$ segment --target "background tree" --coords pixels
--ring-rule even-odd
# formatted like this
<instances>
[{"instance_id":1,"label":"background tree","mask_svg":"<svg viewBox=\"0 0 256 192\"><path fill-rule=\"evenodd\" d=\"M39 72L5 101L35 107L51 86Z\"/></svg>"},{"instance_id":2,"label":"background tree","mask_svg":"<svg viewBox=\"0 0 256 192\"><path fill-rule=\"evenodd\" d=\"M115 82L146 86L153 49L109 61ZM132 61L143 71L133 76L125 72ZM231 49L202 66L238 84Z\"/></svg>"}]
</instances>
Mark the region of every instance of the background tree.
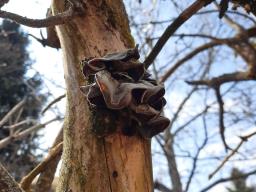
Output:
<instances>
[{"instance_id":1,"label":"background tree","mask_svg":"<svg viewBox=\"0 0 256 192\"><path fill-rule=\"evenodd\" d=\"M5 138L12 134L15 134L16 130L23 131L28 127L34 125L37 120L38 120L41 107L45 98L40 92L42 81L39 75L35 74L31 77L27 76L26 74L33 62L29 58L29 54L26 47L29 45L28 36L20 28L19 24L5 20L3 20L0 27L0 85L0 120L14 107L24 99L24 105L20 108L16 114L9 118L7 122L0 125L0 140ZM40 144L38 133L33 133L18 141L14 141L0 150L0 160L7 169L18 181L39 162L41 156L39 151L35 152Z\"/></svg>"},{"instance_id":2,"label":"background tree","mask_svg":"<svg viewBox=\"0 0 256 192\"><path fill-rule=\"evenodd\" d=\"M232 181L232 185L234 186L227 188L228 192L253 192L256 190L252 187L247 186L246 182L246 178L239 178L241 179L236 179ZM235 178L239 177L238 178L244 175L244 173L240 171L236 168L233 168L231 172L231 177Z\"/></svg>"},{"instance_id":3,"label":"background tree","mask_svg":"<svg viewBox=\"0 0 256 192\"><path fill-rule=\"evenodd\" d=\"M207 191L219 184L233 179L228 173L226 167L242 161L247 161L246 172L240 177L248 177L254 175L256 171L253 163L255 159L255 151L252 144L255 140L255 112L256 107L254 98L255 92L255 48L253 43L255 38L255 1L229 1L223 0L215 2L210 0L180 1L135 1L131 0L126 2L130 19L136 41L140 43L140 51L145 56L144 64L159 82L166 82L168 107L165 113L171 120L170 125L166 131L153 139L153 158L157 165L155 169L162 168L162 172L155 174L155 189L162 191ZM79 89L81 85L88 83L81 73L80 61L85 58L98 57L110 52L123 50L134 45L128 28L128 24L122 2L117 0L82 1L76 0L70 0L65 2L53 1L52 10L55 16L42 20L32 20L20 17L0 10L0 16L13 19L23 24L34 27L45 27L55 25L59 36L64 57L64 71L67 88L68 107L66 119L64 125L64 141L63 166L59 184L59 191L71 190L80 191L92 190L101 191L136 191L133 187L137 187L138 191L148 190L152 192L152 180L150 162L149 143L137 137L126 138L120 132L101 138L96 138L90 131L94 127L106 127L105 123L112 122L107 118L100 119L109 114L92 113ZM31 180L39 173L46 175L54 176L54 171L46 166L50 159L54 159L61 151L61 143L54 147L44 161L25 177L21 185L27 191ZM41 179L42 183L48 183L52 181ZM95 123L104 123L104 126ZM200 190L197 186L203 186ZM99 183L98 177L102 178Z\"/></svg>"}]
</instances>

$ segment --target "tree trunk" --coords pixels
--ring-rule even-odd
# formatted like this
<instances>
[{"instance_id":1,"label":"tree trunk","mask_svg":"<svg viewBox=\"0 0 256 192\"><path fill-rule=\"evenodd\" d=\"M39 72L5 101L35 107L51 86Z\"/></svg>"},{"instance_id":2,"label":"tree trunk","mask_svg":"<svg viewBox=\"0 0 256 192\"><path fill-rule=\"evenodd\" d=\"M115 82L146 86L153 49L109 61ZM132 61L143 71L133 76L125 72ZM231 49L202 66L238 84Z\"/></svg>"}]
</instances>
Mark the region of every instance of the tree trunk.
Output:
<instances>
[{"instance_id":1,"label":"tree trunk","mask_svg":"<svg viewBox=\"0 0 256 192\"><path fill-rule=\"evenodd\" d=\"M122 0L84 0L85 15L76 18L67 24L57 27L57 32L60 39L64 60L64 73L67 89L67 98L68 102L65 122L64 139L64 150L62 160L63 160L60 178L60 182L57 188L57 192L137 192L152 192L153 190L150 142L138 136L126 137L119 131L112 134L103 138L98 138L92 131L92 129L105 128L106 122L111 121L102 114L91 112L85 97L80 90L80 86L86 84L82 74L80 62L85 58L102 56L107 53L119 51L134 47L134 42L130 32L127 17ZM53 0L52 8L54 14L64 11L70 5L63 3L65 1ZM122 123L110 122L118 126L118 131Z\"/></svg>"}]
</instances>

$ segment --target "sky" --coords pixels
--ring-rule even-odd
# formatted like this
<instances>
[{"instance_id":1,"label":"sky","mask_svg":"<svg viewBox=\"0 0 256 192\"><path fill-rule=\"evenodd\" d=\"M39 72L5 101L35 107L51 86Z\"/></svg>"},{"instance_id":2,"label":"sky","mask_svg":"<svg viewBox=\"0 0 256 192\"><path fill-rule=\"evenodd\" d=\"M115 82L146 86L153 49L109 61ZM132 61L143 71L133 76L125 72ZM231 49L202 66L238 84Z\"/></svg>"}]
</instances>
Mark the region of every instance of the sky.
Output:
<instances>
[{"instance_id":1,"label":"sky","mask_svg":"<svg viewBox=\"0 0 256 192\"><path fill-rule=\"evenodd\" d=\"M36 41L30 36L31 43L28 49L29 50L31 59L34 60L33 70L32 68L27 75L33 75L33 73L38 72L44 77L46 85L42 91L46 91L52 94L48 100L50 102L55 98L65 93L65 86L62 65L62 57L61 50L58 50L50 48L46 48ZM12 0L2 9L15 13L31 18L44 18L46 14L46 9L49 7L51 0L28 0L24 1L18 0ZM156 166L154 166L155 178L156 179L163 181L168 184L170 179L167 177L166 168L167 163L165 159L154 153L153 160ZM42 140L42 146L46 149L50 147L59 130L61 126L61 123L56 122L49 125L44 129L41 132L44 136ZM162 7L163 6L166 8L161 10L161 19L168 19L168 10L171 9L168 5L168 1L163 1ZM44 122L53 118L57 110L56 109L52 111L50 110L42 117L41 122ZM35 36L40 37L40 29L35 29L27 27L23 27L24 31ZM218 150L221 150L223 146L215 144L208 147L208 151L214 153L218 153ZM65 99L55 105L63 115L65 109ZM218 185L209 192L225 192L226 183L225 185ZM186 165L183 167L178 167L181 172L187 170L186 162L181 159L178 159L178 165ZM180 93L172 93L168 100L173 100L178 101L181 97ZM165 53L169 50L163 50L160 57L165 58ZM154 4L155 0L148 8L149 9L160 5ZM147 18L147 13L146 9L142 14L144 14L144 18ZM153 146L157 149L157 144L153 140ZM171 107L175 110L175 103L172 103ZM155 33L160 35L162 31L160 31ZM44 36L46 30L42 29ZM193 102L189 104L193 107Z\"/></svg>"},{"instance_id":2,"label":"sky","mask_svg":"<svg viewBox=\"0 0 256 192\"><path fill-rule=\"evenodd\" d=\"M57 50L52 48L47 47L43 47L41 44L31 37L29 37L30 43L28 50L30 54L30 58L34 61L33 68L28 72L27 76L32 76L35 72L39 72L43 77L45 86L41 92L49 92L53 95L48 97L48 102L53 100L57 97L65 93L65 87L63 71L62 64L62 59L61 50ZM47 8L48 8L52 0L28 0L24 1L18 0L11 0L8 4L3 7L3 11L4 10L25 16L29 18L45 18ZM61 127L61 123L55 122L47 126L42 131L41 129L40 134L44 135L41 142L44 149L51 147L53 141ZM23 30L27 33L35 36L40 38L40 30L42 30L46 38L45 29L40 29L22 26ZM56 110L49 110L42 116L41 121L43 123L55 117L55 114ZM60 111L63 114L65 110L65 98L62 101L55 105Z\"/></svg>"}]
</instances>

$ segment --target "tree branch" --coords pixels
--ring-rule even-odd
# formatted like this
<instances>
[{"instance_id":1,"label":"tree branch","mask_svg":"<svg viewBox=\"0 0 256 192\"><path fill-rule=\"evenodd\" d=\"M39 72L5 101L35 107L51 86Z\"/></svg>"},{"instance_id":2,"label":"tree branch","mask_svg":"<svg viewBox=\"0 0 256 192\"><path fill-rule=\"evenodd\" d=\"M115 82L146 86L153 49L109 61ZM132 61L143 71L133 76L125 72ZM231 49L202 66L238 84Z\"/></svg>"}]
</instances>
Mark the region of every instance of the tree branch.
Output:
<instances>
[{"instance_id":1,"label":"tree branch","mask_svg":"<svg viewBox=\"0 0 256 192\"><path fill-rule=\"evenodd\" d=\"M22 100L17 104L4 116L0 122L0 127L1 127L7 122L9 118L13 116L21 107L23 107L26 101L26 98L25 98Z\"/></svg>"},{"instance_id":2,"label":"tree branch","mask_svg":"<svg viewBox=\"0 0 256 192\"><path fill-rule=\"evenodd\" d=\"M216 87L215 90L215 92L217 100L219 107L219 119L220 133L221 139L223 143L226 150L230 149L230 148L227 144L225 138L225 130L224 115L225 111L224 110L224 104L220 91L220 87Z\"/></svg>"},{"instance_id":3,"label":"tree branch","mask_svg":"<svg viewBox=\"0 0 256 192\"><path fill-rule=\"evenodd\" d=\"M0 191L3 192L24 192L18 185L12 177L2 165L0 162Z\"/></svg>"},{"instance_id":4,"label":"tree branch","mask_svg":"<svg viewBox=\"0 0 256 192\"><path fill-rule=\"evenodd\" d=\"M185 81L190 85L205 85L210 87L213 88L221 86L223 84L231 82L245 81L252 80L256 80L254 79L248 75L250 73L246 72L236 72L234 73L224 74L218 77L213 78L208 80L204 80L190 81Z\"/></svg>"},{"instance_id":5,"label":"tree branch","mask_svg":"<svg viewBox=\"0 0 256 192\"><path fill-rule=\"evenodd\" d=\"M155 59L162 49L163 47L171 36L173 34L174 34L177 29L191 17L198 11L203 7L207 5L213 1L214 0L197 0L180 14L176 20L170 25L168 26L153 48L148 56L145 60L144 62L145 68L148 68L152 63Z\"/></svg>"},{"instance_id":6,"label":"tree branch","mask_svg":"<svg viewBox=\"0 0 256 192\"><path fill-rule=\"evenodd\" d=\"M160 82L165 82L179 67L184 63L192 58L196 55L203 51L205 51L205 50L224 43L225 42L218 41L215 41L202 45L198 47L187 55L174 64L162 77L160 80Z\"/></svg>"},{"instance_id":7,"label":"tree branch","mask_svg":"<svg viewBox=\"0 0 256 192\"><path fill-rule=\"evenodd\" d=\"M6 146L12 142L14 140L18 140L22 139L27 136L33 132L37 131L42 128L43 128L50 123L57 120L60 120L60 118L55 118L43 124L41 124L35 125L19 133L14 134L7 137L1 140L0 141L0 149L4 148Z\"/></svg>"},{"instance_id":8,"label":"tree branch","mask_svg":"<svg viewBox=\"0 0 256 192\"><path fill-rule=\"evenodd\" d=\"M226 14L224 11L223 14L220 6L221 5L218 5L216 1L212 3L216 6L216 7L220 13L220 15L218 15L222 18L223 16L225 20L229 26L236 30L238 32L243 32L244 30L244 28L238 23L234 21L227 15Z\"/></svg>"},{"instance_id":9,"label":"tree branch","mask_svg":"<svg viewBox=\"0 0 256 192\"><path fill-rule=\"evenodd\" d=\"M155 181L154 184L154 188L157 189L162 192L172 192L174 191L170 189L163 184L158 181Z\"/></svg>"},{"instance_id":10,"label":"tree branch","mask_svg":"<svg viewBox=\"0 0 256 192\"><path fill-rule=\"evenodd\" d=\"M232 150L232 151L221 163L209 176L209 180L210 179L224 166L226 162L228 162L229 159L236 154L244 142L248 141L248 139L255 135L256 135L256 131L254 132L253 132L250 134L244 136L240 136L241 140L235 149Z\"/></svg>"},{"instance_id":11,"label":"tree branch","mask_svg":"<svg viewBox=\"0 0 256 192\"><path fill-rule=\"evenodd\" d=\"M55 174L59 161L61 158L61 154L58 154L53 160L48 163L47 168L47 169L42 170L38 179L36 183L35 190L35 191L40 192L50 191L52 185L53 179L54 181ZM64 122L63 126L60 131L53 144L52 150L56 146L63 141L63 130L66 125Z\"/></svg>"},{"instance_id":12,"label":"tree branch","mask_svg":"<svg viewBox=\"0 0 256 192\"><path fill-rule=\"evenodd\" d=\"M21 188L27 192L31 191L30 190L30 186L35 177L44 170L45 170L50 162L55 159L55 157L62 153L63 144L62 142L60 143L50 151L49 155L38 165L27 175L24 177L20 183Z\"/></svg>"},{"instance_id":13,"label":"tree branch","mask_svg":"<svg viewBox=\"0 0 256 192\"><path fill-rule=\"evenodd\" d=\"M197 164L199 157L199 156L201 152L207 144L208 140L208 135L207 131L206 122L205 118L203 118L204 129L205 135L204 141L202 143L198 148L196 153L194 157L193 158L193 162L191 171L189 176L188 181L185 188L185 192L187 192L188 191L193 178L194 178L195 173L197 168Z\"/></svg>"},{"instance_id":14,"label":"tree branch","mask_svg":"<svg viewBox=\"0 0 256 192\"><path fill-rule=\"evenodd\" d=\"M62 99L66 97L66 94L64 94L60 96L55 99L51 102L42 110L42 114L43 114L53 105L58 102Z\"/></svg>"},{"instance_id":15,"label":"tree branch","mask_svg":"<svg viewBox=\"0 0 256 192\"><path fill-rule=\"evenodd\" d=\"M232 177L223 178L216 181L211 184L200 191L201 192L205 192L209 190L216 185L222 183L234 180L237 180L243 178L247 178L249 176L256 174L256 170L254 170L252 171L247 173L240 176Z\"/></svg>"},{"instance_id":16,"label":"tree branch","mask_svg":"<svg viewBox=\"0 0 256 192\"><path fill-rule=\"evenodd\" d=\"M213 41L200 46L185 56L177 62L164 74L160 80L160 82L165 82L182 64L186 62L201 52L213 47L220 45L226 44L227 45L231 48L237 51L242 58L247 62L251 71L250 73L254 72L255 68L256 68L254 64L255 59L253 58L245 59L249 57L248 50L246 51L239 51L237 50L244 49L245 49L245 46L242 46L241 43L242 39L234 37L234 38L225 39L221 39L213 38ZM256 35L256 28L254 27L253 27L246 30L240 31L241 32L237 34L237 37L241 36L239 37L245 36L249 38L251 37L255 37ZM252 80L253 76L248 78L249 74L246 75L245 73L241 72L237 73L239 74L235 74L235 79L237 78L236 82L240 80L238 79L251 80ZM232 75L228 77L228 74L224 74L222 78L228 81L233 81ZM250 55L253 55L255 50L250 51ZM252 45L251 47L250 45L249 49L253 49ZM188 81L189 85L190 84L192 82ZM239 49L239 47L243 47L241 48ZM201 82L202 84L205 82ZM249 46L248 44L245 45ZM216 81L216 78L215 80L212 81ZM227 80L230 79L232 80Z\"/></svg>"},{"instance_id":17,"label":"tree branch","mask_svg":"<svg viewBox=\"0 0 256 192\"><path fill-rule=\"evenodd\" d=\"M43 19L31 19L23 16L17 15L19 14L11 13L6 11L0 10L0 18L3 18L12 20L20 24L30 27L36 28L40 28L52 26L59 25L63 24L69 21L75 16L79 14L79 12L77 12L74 6L71 6L69 9L62 13L58 14L54 16L51 16L47 18Z\"/></svg>"}]
</instances>

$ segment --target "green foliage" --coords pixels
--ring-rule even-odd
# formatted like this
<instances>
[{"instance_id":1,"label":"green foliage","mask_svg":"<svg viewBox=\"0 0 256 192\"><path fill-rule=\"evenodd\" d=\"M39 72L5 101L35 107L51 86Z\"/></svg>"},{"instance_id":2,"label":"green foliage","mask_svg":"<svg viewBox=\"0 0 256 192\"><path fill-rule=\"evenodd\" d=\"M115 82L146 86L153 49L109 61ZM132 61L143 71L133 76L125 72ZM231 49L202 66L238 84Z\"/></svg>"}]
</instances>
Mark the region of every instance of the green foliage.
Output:
<instances>
[{"instance_id":1,"label":"green foliage","mask_svg":"<svg viewBox=\"0 0 256 192\"><path fill-rule=\"evenodd\" d=\"M41 107L45 99L43 95L39 93L40 87L42 82L38 74L37 74L32 77L26 77L26 73L31 65L32 64L27 49L26 49L29 43L27 35L20 30L20 26L16 23L4 20L0 28L0 95L0 120L18 103L23 99L27 98L26 103L22 111L20 111L20 116L16 114L2 127L0 127L0 140L10 135L9 130L6 126L15 124L16 123L28 119L36 120L38 118ZM21 141L15 141L13 142L5 148L0 150L0 160L14 177L19 180L33 168L37 163L39 156L34 152L38 147L38 134L34 134L29 136ZM34 124L32 120L31 122L19 128L20 130L24 130Z\"/></svg>"},{"instance_id":2,"label":"green foliage","mask_svg":"<svg viewBox=\"0 0 256 192\"><path fill-rule=\"evenodd\" d=\"M245 178L236 179L232 181L232 183L233 187L231 188L227 188L228 192L253 192L254 190L254 188L252 187L248 187L246 184L246 178L244 177ZM243 176L243 172L237 169L238 168L233 168L231 173L231 177L235 178Z\"/></svg>"}]
</instances>

